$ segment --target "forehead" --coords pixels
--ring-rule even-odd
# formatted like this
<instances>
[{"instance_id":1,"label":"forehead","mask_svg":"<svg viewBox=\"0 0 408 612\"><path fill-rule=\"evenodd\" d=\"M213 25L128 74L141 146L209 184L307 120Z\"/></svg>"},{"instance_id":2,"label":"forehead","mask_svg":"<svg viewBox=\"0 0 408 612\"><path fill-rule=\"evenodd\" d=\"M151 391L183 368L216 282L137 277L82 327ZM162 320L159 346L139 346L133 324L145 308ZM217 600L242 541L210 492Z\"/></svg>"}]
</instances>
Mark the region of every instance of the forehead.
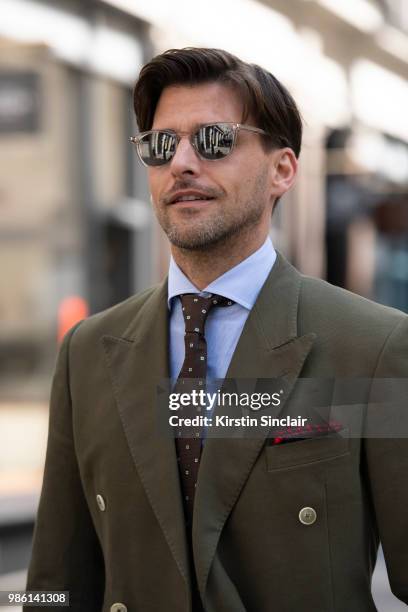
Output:
<instances>
[{"instance_id":1,"label":"forehead","mask_svg":"<svg viewBox=\"0 0 408 612\"><path fill-rule=\"evenodd\" d=\"M243 111L243 104L237 91L231 86L214 82L190 86L180 85L166 87L161 94L155 113L152 128L157 129L167 128L182 131L188 131L200 124L218 121L241 122Z\"/></svg>"}]
</instances>

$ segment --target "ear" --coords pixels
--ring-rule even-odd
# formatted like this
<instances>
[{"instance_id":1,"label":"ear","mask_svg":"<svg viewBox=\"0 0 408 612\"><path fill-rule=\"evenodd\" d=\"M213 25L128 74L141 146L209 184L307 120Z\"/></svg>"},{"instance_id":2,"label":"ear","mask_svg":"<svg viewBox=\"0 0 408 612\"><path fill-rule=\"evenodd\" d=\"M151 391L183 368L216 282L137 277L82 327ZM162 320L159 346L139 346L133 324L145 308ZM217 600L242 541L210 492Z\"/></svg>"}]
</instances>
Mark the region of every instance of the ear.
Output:
<instances>
[{"instance_id":1,"label":"ear","mask_svg":"<svg viewBox=\"0 0 408 612\"><path fill-rule=\"evenodd\" d=\"M271 173L270 181L271 191L271 196L275 197L281 197L294 183L297 171L298 161L295 154L291 148L286 147L273 152L272 156Z\"/></svg>"}]
</instances>

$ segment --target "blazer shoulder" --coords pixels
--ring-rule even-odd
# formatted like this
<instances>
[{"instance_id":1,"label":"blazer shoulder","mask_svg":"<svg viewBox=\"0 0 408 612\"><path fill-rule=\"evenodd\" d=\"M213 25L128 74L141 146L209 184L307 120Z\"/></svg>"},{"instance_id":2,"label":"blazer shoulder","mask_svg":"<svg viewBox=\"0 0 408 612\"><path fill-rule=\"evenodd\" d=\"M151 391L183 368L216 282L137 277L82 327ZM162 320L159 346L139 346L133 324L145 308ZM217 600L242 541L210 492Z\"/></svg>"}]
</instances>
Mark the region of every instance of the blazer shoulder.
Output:
<instances>
[{"instance_id":1,"label":"blazer shoulder","mask_svg":"<svg viewBox=\"0 0 408 612\"><path fill-rule=\"evenodd\" d=\"M299 300L300 312L305 321L319 321L321 326L329 326L340 331L365 330L372 333L376 336L388 335L393 329L401 324L404 328L408 323L408 315L400 310L380 304L319 279L302 275L302 279Z\"/></svg>"}]
</instances>

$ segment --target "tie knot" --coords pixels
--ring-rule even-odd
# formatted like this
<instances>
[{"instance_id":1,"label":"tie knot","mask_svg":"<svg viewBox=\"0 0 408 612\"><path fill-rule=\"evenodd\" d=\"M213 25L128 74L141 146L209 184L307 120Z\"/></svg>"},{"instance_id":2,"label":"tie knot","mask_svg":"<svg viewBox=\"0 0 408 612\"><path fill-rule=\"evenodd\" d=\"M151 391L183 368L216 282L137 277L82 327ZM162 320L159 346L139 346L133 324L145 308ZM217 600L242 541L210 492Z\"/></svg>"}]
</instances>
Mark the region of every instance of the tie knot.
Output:
<instances>
[{"instance_id":1,"label":"tie knot","mask_svg":"<svg viewBox=\"0 0 408 612\"><path fill-rule=\"evenodd\" d=\"M215 306L220 306L222 307L231 306L234 302L225 297L214 294L208 297L201 296L197 294L184 294L180 296L185 324L185 328L186 332L194 332L204 334L204 328L206 319L210 310Z\"/></svg>"}]
</instances>

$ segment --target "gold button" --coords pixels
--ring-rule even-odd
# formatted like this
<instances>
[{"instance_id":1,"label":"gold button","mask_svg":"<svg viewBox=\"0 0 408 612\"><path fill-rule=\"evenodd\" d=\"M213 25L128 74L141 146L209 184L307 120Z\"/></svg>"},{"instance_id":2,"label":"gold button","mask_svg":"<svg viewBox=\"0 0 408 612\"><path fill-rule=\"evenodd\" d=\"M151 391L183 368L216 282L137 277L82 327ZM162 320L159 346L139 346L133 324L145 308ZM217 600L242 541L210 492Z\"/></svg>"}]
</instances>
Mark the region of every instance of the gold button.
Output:
<instances>
[{"instance_id":1,"label":"gold button","mask_svg":"<svg viewBox=\"0 0 408 612\"><path fill-rule=\"evenodd\" d=\"M105 501L102 495L98 494L96 496L97 505L101 511L105 511L106 510L106 506ZM119 612L118 610L117 612Z\"/></svg>"},{"instance_id":2,"label":"gold button","mask_svg":"<svg viewBox=\"0 0 408 612\"><path fill-rule=\"evenodd\" d=\"M111 606L110 611L111 612L127 612L127 608L125 604L121 603L115 603Z\"/></svg>"},{"instance_id":3,"label":"gold button","mask_svg":"<svg viewBox=\"0 0 408 612\"><path fill-rule=\"evenodd\" d=\"M305 507L300 510L299 515L299 519L301 523L308 526L314 524L317 518L317 514L313 507Z\"/></svg>"}]
</instances>

